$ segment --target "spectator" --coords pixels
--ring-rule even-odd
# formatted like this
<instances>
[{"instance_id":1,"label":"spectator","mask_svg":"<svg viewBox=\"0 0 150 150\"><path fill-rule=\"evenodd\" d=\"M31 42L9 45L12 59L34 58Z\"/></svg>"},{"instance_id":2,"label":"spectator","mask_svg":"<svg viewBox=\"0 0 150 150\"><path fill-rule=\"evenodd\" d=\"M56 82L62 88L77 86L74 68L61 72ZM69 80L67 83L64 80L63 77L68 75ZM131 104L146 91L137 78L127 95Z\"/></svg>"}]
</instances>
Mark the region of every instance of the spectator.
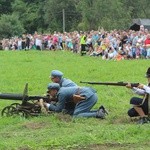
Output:
<instances>
[{"instance_id":1,"label":"spectator","mask_svg":"<svg viewBox=\"0 0 150 150\"><path fill-rule=\"evenodd\" d=\"M80 43L81 45L81 56L85 55L86 53L86 37L85 33L81 33Z\"/></svg>"},{"instance_id":2,"label":"spectator","mask_svg":"<svg viewBox=\"0 0 150 150\"><path fill-rule=\"evenodd\" d=\"M39 34L35 40L36 49L38 50L42 50L42 39L40 35Z\"/></svg>"},{"instance_id":3,"label":"spectator","mask_svg":"<svg viewBox=\"0 0 150 150\"><path fill-rule=\"evenodd\" d=\"M149 59L150 57L150 34L148 34L146 39L144 43L145 43L145 47L147 52L146 58Z\"/></svg>"},{"instance_id":4,"label":"spectator","mask_svg":"<svg viewBox=\"0 0 150 150\"><path fill-rule=\"evenodd\" d=\"M22 50L22 38L18 38L17 44L18 50Z\"/></svg>"}]
</instances>

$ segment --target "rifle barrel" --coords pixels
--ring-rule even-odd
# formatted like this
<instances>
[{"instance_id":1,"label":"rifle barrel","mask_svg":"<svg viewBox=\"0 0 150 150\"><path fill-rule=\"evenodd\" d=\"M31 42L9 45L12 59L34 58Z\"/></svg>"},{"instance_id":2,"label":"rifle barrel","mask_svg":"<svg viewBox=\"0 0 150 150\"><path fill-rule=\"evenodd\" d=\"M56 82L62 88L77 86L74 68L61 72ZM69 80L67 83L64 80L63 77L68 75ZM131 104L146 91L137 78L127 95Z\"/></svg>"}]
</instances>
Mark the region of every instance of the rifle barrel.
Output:
<instances>
[{"instance_id":1,"label":"rifle barrel","mask_svg":"<svg viewBox=\"0 0 150 150\"><path fill-rule=\"evenodd\" d=\"M90 82L80 81L80 83L85 83L95 85L105 85L118 86L125 86L129 83L121 82ZM136 87L140 84L138 83L131 83L132 88L133 87Z\"/></svg>"}]
</instances>

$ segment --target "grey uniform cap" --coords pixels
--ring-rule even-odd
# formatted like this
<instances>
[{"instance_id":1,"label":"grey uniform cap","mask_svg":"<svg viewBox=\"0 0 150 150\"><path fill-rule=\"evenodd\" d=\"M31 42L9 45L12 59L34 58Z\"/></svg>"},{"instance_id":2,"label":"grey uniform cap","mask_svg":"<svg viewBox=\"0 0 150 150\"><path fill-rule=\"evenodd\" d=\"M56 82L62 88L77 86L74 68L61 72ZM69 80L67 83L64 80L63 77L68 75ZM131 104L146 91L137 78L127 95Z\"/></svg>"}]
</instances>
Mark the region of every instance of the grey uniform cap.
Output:
<instances>
[{"instance_id":1,"label":"grey uniform cap","mask_svg":"<svg viewBox=\"0 0 150 150\"><path fill-rule=\"evenodd\" d=\"M57 83L49 83L47 87L48 90L55 89L59 90L60 89L60 85Z\"/></svg>"},{"instance_id":2,"label":"grey uniform cap","mask_svg":"<svg viewBox=\"0 0 150 150\"><path fill-rule=\"evenodd\" d=\"M63 75L63 73L61 71L57 70L52 70L50 76L53 77L60 77L60 79Z\"/></svg>"}]
</instances>

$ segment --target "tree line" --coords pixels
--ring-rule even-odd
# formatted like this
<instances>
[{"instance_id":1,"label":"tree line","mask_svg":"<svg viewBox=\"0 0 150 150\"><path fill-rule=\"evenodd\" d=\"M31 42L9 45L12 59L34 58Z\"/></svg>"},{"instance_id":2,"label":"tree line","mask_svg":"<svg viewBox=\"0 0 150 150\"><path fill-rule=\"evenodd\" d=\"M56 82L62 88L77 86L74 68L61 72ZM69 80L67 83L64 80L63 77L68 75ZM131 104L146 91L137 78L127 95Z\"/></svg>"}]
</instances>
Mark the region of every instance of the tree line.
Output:
<instances>
[{"instance_id":1,"label":"tree line","mask_svg":"<svg viewBox=\"0 0 150 150\"><path fill-rule=\"evenodd\" d=\"M55 31L63 32L63 11L64 9L65 23L65 31L70 32L76 30L88 31L89 30L97 30L102 27L107 30L116 29L128 29L130 25L133 18L148 18L150 15L149 0L107 0L0 0L0 38L5 38L15 36L15 35L20 36L24 33L32 33L35 31L42 33L51 33Z\"/></svg>"}]
</instances>

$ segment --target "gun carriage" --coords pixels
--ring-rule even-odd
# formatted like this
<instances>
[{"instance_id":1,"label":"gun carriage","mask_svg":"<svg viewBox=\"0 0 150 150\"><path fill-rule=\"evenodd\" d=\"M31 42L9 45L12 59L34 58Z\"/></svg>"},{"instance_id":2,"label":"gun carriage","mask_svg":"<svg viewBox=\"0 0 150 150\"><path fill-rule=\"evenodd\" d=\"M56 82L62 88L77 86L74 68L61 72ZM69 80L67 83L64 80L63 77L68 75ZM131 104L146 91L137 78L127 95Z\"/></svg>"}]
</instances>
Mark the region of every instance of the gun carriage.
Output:
<instances>
[{"instance_id":1,"label":"gun carriage","mask_svg":"<svg viewBox=\"0 0 150 150\"><path fill-rule=\"evenodd\" d=\"M0 93L0 99L5 99L12 100L21 101L21 103L16 103L16 102L11 104L11 105L4 107L1 112L1 116L9 116L20 115L24 117L33 116L39 116L41 113L41 107L34 101L36 100L43 99L45 101L49 101L50 99L48 95L46 96L28 96L28 83L26 83L23 93L23 94L4 93Z\"/></svg>"}]
</instances>

